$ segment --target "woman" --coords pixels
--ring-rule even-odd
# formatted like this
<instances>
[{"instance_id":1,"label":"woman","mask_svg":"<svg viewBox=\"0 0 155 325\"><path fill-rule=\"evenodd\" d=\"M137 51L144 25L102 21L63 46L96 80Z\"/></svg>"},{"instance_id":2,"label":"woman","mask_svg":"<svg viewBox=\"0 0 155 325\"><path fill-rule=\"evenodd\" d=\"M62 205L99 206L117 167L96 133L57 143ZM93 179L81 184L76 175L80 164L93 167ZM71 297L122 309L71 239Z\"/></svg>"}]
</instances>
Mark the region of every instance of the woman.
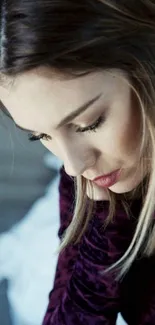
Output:
<instances>
[{"instance_id":1,"label":"woman","mask_svg":"<svg viewBox=\"0 0 155 325\"><path fill-rule=\"evenodd\" d=\"M117 313L121 312L128 325L155 324L155 260L154 256L155 244L154 212L155 208L155 72L155 2L146 0L133 1L95 0L61 0L9 1L5 0L1 8L1 75L0 98L17 125L31 133L30 140L40 140L54 154L64 161L59 189L60 193L60 215L61 223L59 234L61 241L60 250L54 285L49 297L49 304L43 323L45 325L67 325L78 324L97 325L101 324L111 325L116 323Z\"/></svg>"}]
</instances>

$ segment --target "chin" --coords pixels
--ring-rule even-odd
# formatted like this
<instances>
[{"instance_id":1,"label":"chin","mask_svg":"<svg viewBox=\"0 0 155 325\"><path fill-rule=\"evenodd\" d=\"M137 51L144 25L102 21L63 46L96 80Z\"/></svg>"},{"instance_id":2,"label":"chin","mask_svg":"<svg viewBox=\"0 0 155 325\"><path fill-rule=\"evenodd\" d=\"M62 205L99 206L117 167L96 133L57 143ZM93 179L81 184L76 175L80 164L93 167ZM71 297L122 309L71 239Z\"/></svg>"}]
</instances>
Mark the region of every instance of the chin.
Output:
<instances>
[{"instance_id":1,"label":"chin","mask_svg":"<svg viewBox=\"0 0 155 325\"><path fill-rule=\"evenodd\" d=\"M121 194L129 192L135 189L141 182L143 178L143 177L134 177L130 178L130 179L118 182L112 186L108 188L111 189L109 190L115 193L120 194Z\"/></svg>"}]
</instances>

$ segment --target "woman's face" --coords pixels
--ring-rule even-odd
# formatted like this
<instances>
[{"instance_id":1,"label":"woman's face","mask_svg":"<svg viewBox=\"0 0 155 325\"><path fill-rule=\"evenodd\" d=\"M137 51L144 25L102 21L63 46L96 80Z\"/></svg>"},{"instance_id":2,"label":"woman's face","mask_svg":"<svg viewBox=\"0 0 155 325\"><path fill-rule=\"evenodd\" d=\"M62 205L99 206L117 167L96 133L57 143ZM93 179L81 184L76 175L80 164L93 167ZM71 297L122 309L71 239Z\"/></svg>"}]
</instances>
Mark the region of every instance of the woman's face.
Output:
<instances>
[{"instance_id":1,"label":"woman's face","mask_svg":"<svg viewBox=\"0 0 155 325\"><path fill-rule=\"evenodd\" d=\"M66 173L72 176L76 176L81 175L87 179L91 180L104 174L108 174L118 169L122 169L118 182L108 189L116 193L124 193L130 191L136 187L144 177L139 164L139 151L141 135L140 126L140 115L138 105L134 99L128 84L125 80L125 74L118 70L112 70L108 72L97 72L76 79L64 79L43 67L20 75L15 79L14 83L6 88L0 86L0 99L14 119L15 123L24 128L34 131L36 136L42 133L48 135L48 139L40 140L49 150L63 161ZM81 128L85 128L93 124L102 117L101 123L96 130L90 130L86 132L82 132ZM70 119L67 119L65 123L60 123L73 113L77 114ZM85 106L86 106L78 116L76 111ZM101 199L104 190L100 188Z\"/></svg>"}]
</instances>

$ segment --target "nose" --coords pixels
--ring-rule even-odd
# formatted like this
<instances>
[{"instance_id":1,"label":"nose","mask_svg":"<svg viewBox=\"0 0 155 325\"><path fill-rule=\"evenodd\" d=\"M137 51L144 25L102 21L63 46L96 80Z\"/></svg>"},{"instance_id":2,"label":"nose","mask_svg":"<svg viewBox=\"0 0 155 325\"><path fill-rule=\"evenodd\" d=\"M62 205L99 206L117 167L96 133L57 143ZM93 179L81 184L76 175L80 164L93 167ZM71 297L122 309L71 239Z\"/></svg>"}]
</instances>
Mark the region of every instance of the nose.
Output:
<instances>
[{"instance_id":1,"label":"nose","mask_svg":"<svg viewBox=\"0 0 155 325\"><path fill-rule=\"evenodd\" d=\"M72 136L72 137L69 136L63 133L64 134L59 134L59 138L58 135L55 142L55 146L54 148L52 143L52 150L49 146L48 149L50 150L54 153L63 161L65 170L68 175L75 177L81 175L88 169L95 165L96 161L97 158L93 148L87 143L85 143L80 140L79 141Z\"/></svg>"},{"instance_id":2,"label":"nose","mask_svg":"<svg viewBox=\"0 0 155 325\"><path fill-rule=\"evenodd\" d=\"M85 157L81 155L78 155L74 153L72 156L68 154L66 156L64 160L64 167L67 174L74 177L81 175L88 169L95 165L94 160L95 159L91 156Z\"/></svg>"},{"instance_id":3,"label":"nose","mask_svg":"<svg viewBox=\"0 0 155 325\"><path fill-rule=\"evenodd\" d=\"M71 176L75 177L81 175L88 169L95 165L95 155L93 152L93 150L86 148L82 145L83 146L76 146L74 142L74 145L73 142L71 146L71 144L66 146L61 150L63 158L64 166L66 173ZM63 153L62 151L63 149Z\"/></svg>"}]
</instances>

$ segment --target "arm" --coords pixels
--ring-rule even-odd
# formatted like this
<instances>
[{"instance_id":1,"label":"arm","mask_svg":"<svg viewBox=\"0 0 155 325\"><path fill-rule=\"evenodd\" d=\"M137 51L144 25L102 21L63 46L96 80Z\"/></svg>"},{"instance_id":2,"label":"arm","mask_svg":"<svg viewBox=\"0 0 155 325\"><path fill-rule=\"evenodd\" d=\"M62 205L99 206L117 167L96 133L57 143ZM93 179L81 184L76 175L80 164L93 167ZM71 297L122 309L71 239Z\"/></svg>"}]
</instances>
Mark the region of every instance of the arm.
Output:
<instances>
[{"instance_id":1,"label":"arm","mask_svg":"<svg viewBox=\"0 0 155 325\"><path fill-rule=\"evenodd\" d=\"M78 245L71 245L64 250L64 251L59 254L54 283L53 289L51 291L49 295L49 303L46 315L43 324L52 324L49 319L50 319L52 314L56 310L59 305L65 289L73 271L73 267L75 262L78 250ZM72 204L74 197L74 185L73 181L65 172L63 166L60 170L59 198L60 214L60 227L58 232L58 236L60 240L64 232L69 225L72 219L73 208Z\"/></svg>"},{"instance_id":2,"label":"arm","mask_svg":"<svg viewBox=\"0 0 155 325\"><path fill-rule=\"evenodd\" d=\"M81 243L76 246L69 246L59 256L54 285L54 287L50 294L50 300L44 320L43 325L76 325L80 324L95 325L115 325L120 302L119 293L119 286L111 275L100 275L99 272L116 261L122 255L122 251L126 249L128 245L124 235L124 230L129 229L128 225L124 225L121 220L123 215L120 213L120 227L115 224L110 225L104 233L100 230L103 222L107 215L107 203L103 202L98 202L98 209L97 216L91 220L88 230L82 239ZM59 190L60 192L60 210L61 224L59 232L60 239L62 234L71 221L71 201L70 194L74 192L73 182L65 172L61 169L61 177ZM122 239L117 236L119 231L123 231ZM122 240L122 250L120 249L121 245ZM119 246L119 252L117 250Z\"/></svg>"}]
</instances>

